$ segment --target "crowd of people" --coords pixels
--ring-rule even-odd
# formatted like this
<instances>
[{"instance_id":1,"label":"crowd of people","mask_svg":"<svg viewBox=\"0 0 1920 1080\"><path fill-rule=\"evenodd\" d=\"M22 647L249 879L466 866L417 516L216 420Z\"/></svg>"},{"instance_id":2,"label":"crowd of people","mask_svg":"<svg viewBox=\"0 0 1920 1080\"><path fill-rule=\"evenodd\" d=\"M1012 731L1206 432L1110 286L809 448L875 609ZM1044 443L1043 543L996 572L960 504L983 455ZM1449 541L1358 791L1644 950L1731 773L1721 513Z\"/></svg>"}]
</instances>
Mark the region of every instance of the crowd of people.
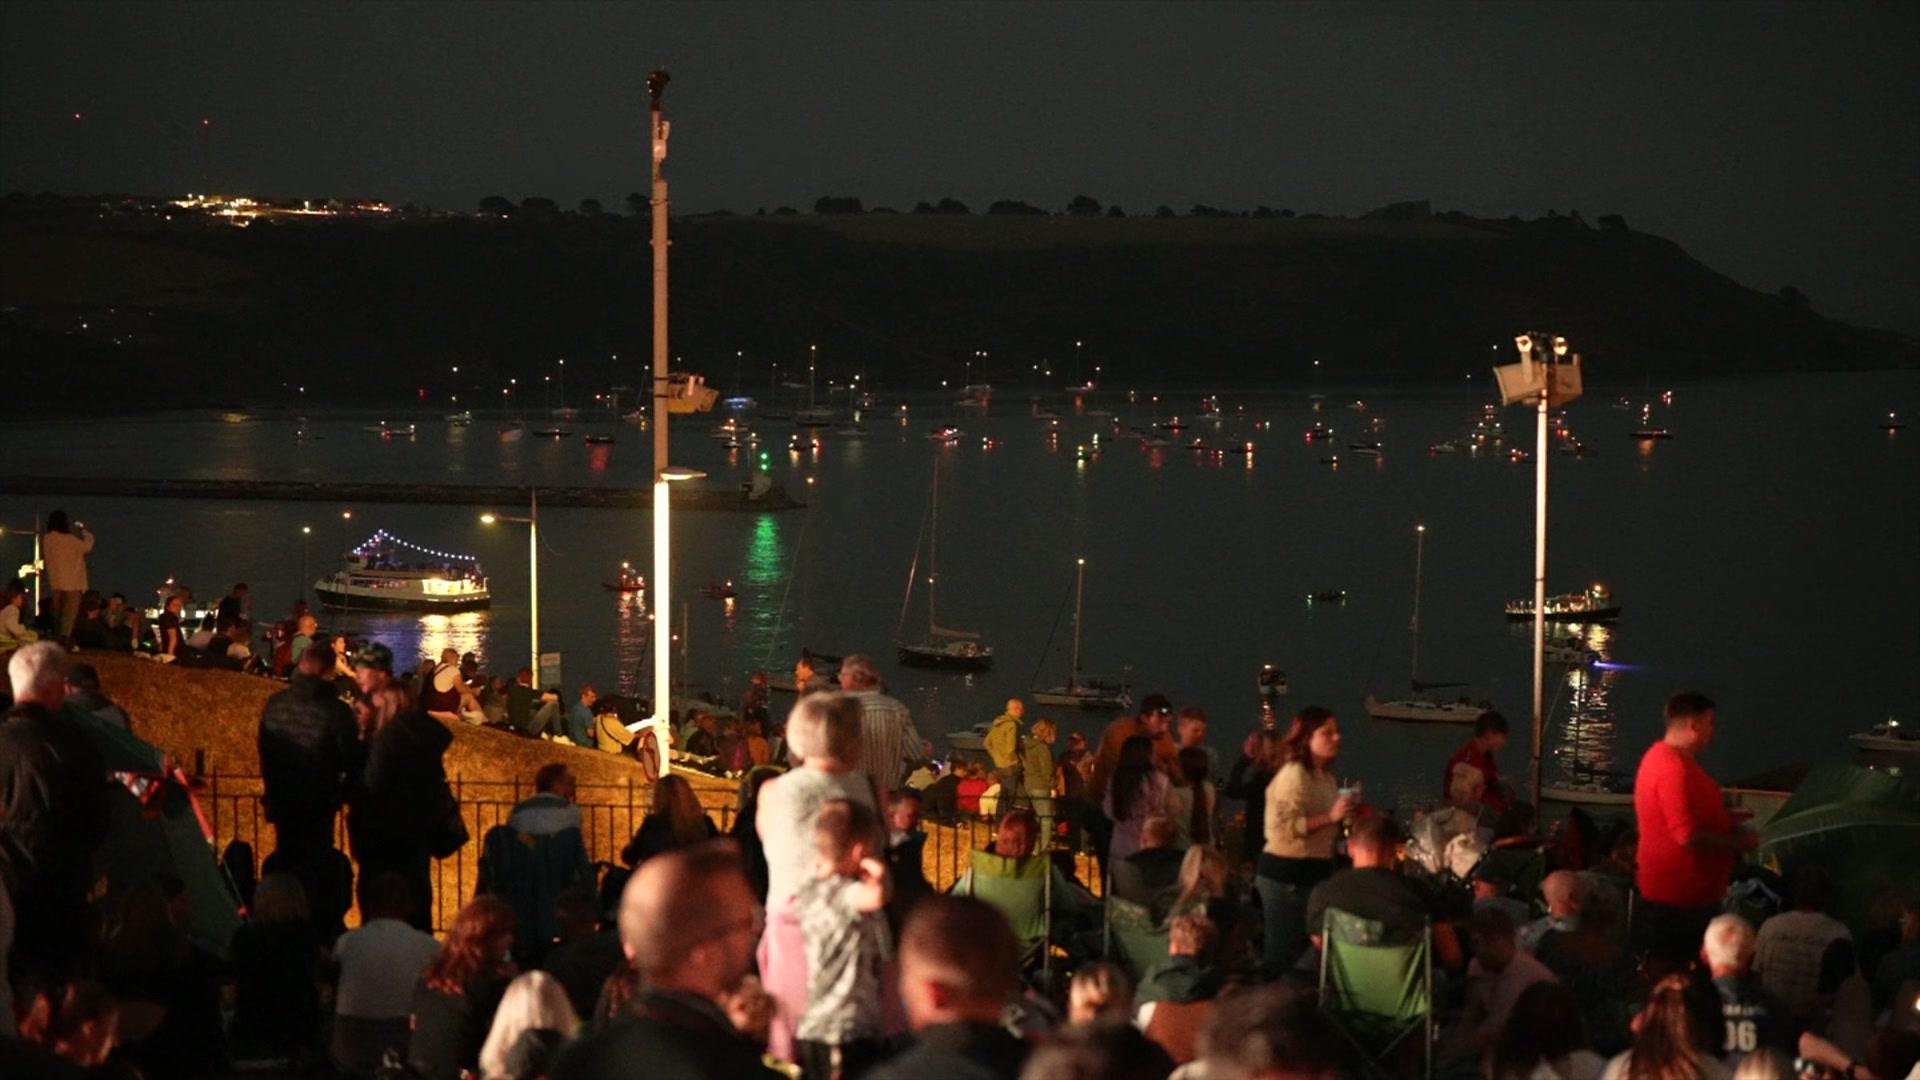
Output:
<instances>
[{"instance_id":1,"label":"crowd of people","mask_svg":"<svg viewBox=\"0 0 1920 1080\"><path fill-rule=\"evenodd\" d=\"M1304 1080L1376 1073L1528 1080L1777 1080L1790 1076L1898 1080L1920 1059L1920 897L1895 898L1874 926L1835 918L1832 877L1810 862L1777 881L1750 861L1757 840L1699 761L1714 739L1718 709L1702 694L1676 694L1639 766L1632 817L1606 827L1577 812L1547 826L1498 772L1508 724L1490 711L1440 769L1432 804L1404 817L1366 800L1363 780L1340 768L1343 728L1334 712L1313 706L1248 733L1225 770L1210 745L1208 713L1152 693L1092 739L1068 732L1014 700L984 729L979 759L940 762L867 656L841 660L835 690L804 660L784 724L771 723L768 680L754 677L734 725L693 709L672 742L740 779L738 812L724 835L683 776L667 775L612 867L587 851L572 759L559 750L504 821L480 838L479 887L435 937L432 864L473 840L442 766L455 730L497 702L523 733L632 753L600 720L631 730L590 686L568 704L522 675L498 694L454 653L406 678L378 643L343 653L305 617L290 628L288 681L261 713L257 748L274 851L262 865L231 848L224 863L242 919L224 942L194 936L189 883L169 873L101 890L112 800L133 782L105 764L132 739L130 720L56 641L14 639L0 756L0 1076L188 1078L263 1067L310 1076L589 1080L605 1077ZM990 816L993 840L944 891L928 879L923 819ZM1406 954L1414 1036L1389 1036L1350 982ZM79 642L89 611L84 580L61 578L48 637ZM245 623L245 591L236 588L216 619Z\"/></svg>"}]
</instances>

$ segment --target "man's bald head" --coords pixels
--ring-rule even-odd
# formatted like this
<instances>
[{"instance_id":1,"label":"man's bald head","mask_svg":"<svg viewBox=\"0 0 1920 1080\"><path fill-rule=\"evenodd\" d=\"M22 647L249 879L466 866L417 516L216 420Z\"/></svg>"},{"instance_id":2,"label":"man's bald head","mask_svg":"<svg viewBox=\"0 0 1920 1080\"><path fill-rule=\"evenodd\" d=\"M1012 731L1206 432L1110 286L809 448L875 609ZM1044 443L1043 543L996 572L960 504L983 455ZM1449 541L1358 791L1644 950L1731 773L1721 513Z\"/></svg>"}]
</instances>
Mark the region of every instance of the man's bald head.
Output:
<instances>
[{"instance_id":1,"label":"man's bald head","mask_svg":"<svg viewBox=\"0 0 1920 1080\"><path fill-rule=\"evenodd\" d=\"M722 839L651 857L631 877L623 893L617 921L622 945L630 961L649 984L713 997L732 988L747 971L763 924L763 914L745 874L737 846Z\"/></svg>"}]
</instances>

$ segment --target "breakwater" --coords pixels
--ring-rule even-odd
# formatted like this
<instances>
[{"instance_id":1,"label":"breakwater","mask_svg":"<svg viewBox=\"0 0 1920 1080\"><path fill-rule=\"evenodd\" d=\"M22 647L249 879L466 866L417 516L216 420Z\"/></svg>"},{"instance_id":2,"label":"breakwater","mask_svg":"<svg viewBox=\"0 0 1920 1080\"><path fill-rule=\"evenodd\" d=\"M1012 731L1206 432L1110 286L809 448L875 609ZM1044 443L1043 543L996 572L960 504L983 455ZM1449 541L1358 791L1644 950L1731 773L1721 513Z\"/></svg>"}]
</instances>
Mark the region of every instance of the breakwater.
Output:
<instances>
[{"instance_id":1,"label":"breakwater","mask_svg":"<svg viewBox=\"0 0 1920 1080\"><path fill-rule=\"evenodd\" d=\"M163 479L0 475L0 494L257 501L430 504L473 506L517 505L527 501L530 489L524 486L391 483L330 480ZM687 488L676 484L671 493L673 510L704 512L772 512L805 507L777 485L755 498L741 491L716 488ZM538 500L543 506L613 509L646 509L651 507L651 491L643 487L538 487Z\"/></svg>"}]
</instances>

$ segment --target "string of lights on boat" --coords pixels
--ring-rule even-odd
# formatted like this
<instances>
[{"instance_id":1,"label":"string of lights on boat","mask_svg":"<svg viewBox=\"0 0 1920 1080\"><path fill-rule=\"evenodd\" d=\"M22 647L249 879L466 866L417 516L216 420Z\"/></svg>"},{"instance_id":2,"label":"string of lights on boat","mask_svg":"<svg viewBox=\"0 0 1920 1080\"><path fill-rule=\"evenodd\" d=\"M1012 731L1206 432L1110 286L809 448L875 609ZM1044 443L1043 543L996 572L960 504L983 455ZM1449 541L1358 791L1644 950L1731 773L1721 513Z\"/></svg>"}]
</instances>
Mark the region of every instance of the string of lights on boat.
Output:
<instances>
[{"instance_id":1,"label":"string of lights on boat","mask_svg":"<svg viewBox=\"0 0 1920 1080\"><path fill-rule=\"evenodd\" d=\"M410 550L439 558L476 564L480 561L474 556L441 551L416 544L393 535L380 528L370 537L354 549L354 554L367 555L370 549L383 542L393 544Z\"/></svg>"}]
</instances>

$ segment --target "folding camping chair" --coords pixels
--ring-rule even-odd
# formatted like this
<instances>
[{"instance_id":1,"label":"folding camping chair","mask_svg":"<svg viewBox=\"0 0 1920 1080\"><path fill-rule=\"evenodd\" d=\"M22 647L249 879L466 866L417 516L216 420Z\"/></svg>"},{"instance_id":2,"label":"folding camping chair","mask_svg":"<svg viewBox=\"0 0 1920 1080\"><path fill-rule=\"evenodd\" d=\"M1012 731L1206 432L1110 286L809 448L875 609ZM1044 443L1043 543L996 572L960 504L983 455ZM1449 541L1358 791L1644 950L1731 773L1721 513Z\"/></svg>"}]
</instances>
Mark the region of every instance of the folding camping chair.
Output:
<instances>
[{"instance_id":1,"label":"folding camping chair","mask_svg":"<svg viewBox=\"0 0 1920 1080\"><path fill-rule=\"evenodd\" d=\"M1015 859L984 850L972 850L970 854L970 872L968 894L976 896L997 908L1005 915L1022 947L1023 967L1031 962L1033 951L1038 950L1043 970L1050 975L1051 955L1051 894L1052 866L1049 855L1042 853Z\"/></svg>"},{"instance_id":2,"label":"folding camping chair","mask_svg":"<svg viewBox=\"0 0 1920 1080\"><path fill-rule=\"evenodd\" d=\"M1104 951L1109 961L1120 964L1137 985L1151 967L1167 957L1169 934L1168 926L1155 922L1148 906L1112 895L1110 890L1105 898Z\"/></svg>"},{"instance_id":3,"label":"folding camping chair","mask_svg":"<svg viewBox=\"0 0 1920 1080\"><path fill-rule=\"evenodd\" d=\"M1369 1075L1394 1076L1393 1057L1409 1036L1419 1035L1423 1076L1431 1080L1433 1073L1433 984L1431 923L1424 920L1417 930L1390 934L1384 924L1330 908L1323 919L1319 992L1321 1008L1359 1052Z\"/></svg>"}]
</instances>

